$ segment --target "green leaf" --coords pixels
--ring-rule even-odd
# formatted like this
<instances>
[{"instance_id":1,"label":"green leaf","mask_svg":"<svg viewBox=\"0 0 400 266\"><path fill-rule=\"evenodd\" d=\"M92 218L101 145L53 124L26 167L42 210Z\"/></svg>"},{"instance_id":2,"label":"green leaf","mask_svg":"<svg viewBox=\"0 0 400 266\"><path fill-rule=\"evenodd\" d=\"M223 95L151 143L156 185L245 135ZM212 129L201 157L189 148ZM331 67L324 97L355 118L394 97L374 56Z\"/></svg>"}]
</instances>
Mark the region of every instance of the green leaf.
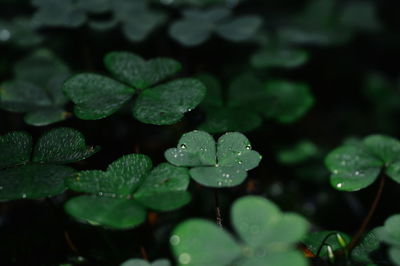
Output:
<instances>
[{"instance_id":1,"label":"green leaf","mask_svg":"<svg viewBox=\"0 0 400 266\"><path fill-rule=\"evenodd\" d=\"M79 196L81 197L76 197L68 201L65 205L65 209L67 213L76 218L94 225L99 225L114 229L126 229L133 228L146 220L146 211L134 200L101 197L89 196Z\"/></svg>"},{"instance_id":2,"label":"green leaf","mask_svg":"<svg viewBox=\"0 0 400 266\"><path fill-rule=\"evenodd\" d=\"M253 67L258 68L272 68L276 67L282 68L286 68L288 69L298 67L304 65L307 61L309 57L309 53L304 50L290 48L284 47L286 48L269 48L258 51L251 56L251 63Z\"/></svg>"},{"instance_id":3,"label":"green leaf","mask_svg":"<svg viewBox=\"0 0 400 266\"><path fill-rule=\"evenodd\" d=\"M352 145L350 146L342 146L330 152L326 158L325 163L328 168L331 172L331 183L336 189L346 191L356 191L366 187L373 183L377 178L383 165L382 161L372 154L362 146L356 145Z\"/></svg>"},{"instance_id":4,"label":"green leaf","mask_svg":"<svg viewBox=\"0 0 400 266\"><path fill-rule=\"evenodd\" d=\"M382 135L371 135L363 139L364 145L378 158L379 158L387 165L395 161L400 159L400 143L397 139L390 137Z\"/></svg>"},{"instance_id":5,"label":"green leaf","mask_svg":"<svg viewBox=\"0 0 400 266\"><path fill-rule=\"evenodd\" d=\"M135 88L145 89L170 77L182 69L181 63L169 58L156 58L146 61L139 56L135 54L127 52L112 52L105 55L104 61L107 68L115 78L132 86Z\"/></svg>"},{"instance_id":6,"label":"green leaf","mask_svg":"<svg viewBox=\"0 0 400 266\"><path fill-rule=\"evenodd\" d=\"M211 165L216 165L216 147L215 142L211 135L206 132L200 131L193 131L183 134L179 141L177 148L173 148L169 149L165 152L165 158L171 163L178 166L188 166Z\"/></svg>"},{"instance_id":7,"label":"green leaf","mask_svg":"<svg viewBox=\"0 0 400 266\"><path fill-rule=\"evenodd\" d=\"M69 128L56 128L45 133L40 137L35 147L33 155L33 162L48 163L67 163L74 162L85 159L91 156L98 151L98 148L91 147L86 145L84 136L79 131Z\"/></svg>"},{"instance_id":8,"label":"green leaf","mask_svg":"<svg viewBox=\"0 0 400 266\"><path fill-rule=\"evenodd\" d=\"M58 122L64 120L71 115L63 109L61 108L54 108L50 107L52 108L44 108L40 110L27 113L24 117L24 120L27 124L35 126L43 126Z\"/></svg>"},{"instance_id":9,"label":"green leaf","mask_svg":"<svg viewBox=\"0 0 400 266\"><path fill-rule=\"evenodd\" d=\"M170 241L174 255L177 259L178 265L191 265L195 266L214 265L228 265L236 258L240 256L241 252L239 244L226 232L214 224L210 222L198 219L191 219L180 224L175 228L171 237Z\"/></svg>"},{"instance_id":10,"label":"green leaf","mask_svg":"<svg viewBox=\"0 0 400 266\"><path fill-rule=\"evenodd\" d=\"M131 17L123 22L122 30L129 41L136 42L143 41L149 34L159 26L160 26L166 21L167 17L164 13L158 12L152 12L147 10L144 12L138 12L134 14L131 14Z\"/></svg>"},{"instance_id":11,"label":"green leaf","mask_svg":"<svg viewBox=\"0 0 400 266\"><path fill-rule=\"evenodd\" d=\"M297 143L292 147L283 149L279 151L278 156L278 161L283 164L290 165L301 163L315 156L319 153L318 148L314 143L308 140L302 140Z\"/></svg>"},{"instance_id":12,"label":"green leaf","mask_svg":"<svg viewBox=\"0 0 400 266\"><path fill-rule=\"evenodd\" d=\"M192 219L179 224L174 230L170 239L170 243L178 265L212 265L227 266L232 265L245 266L253 266L276 265L280 266L293 265L307 265L307 262L300 252L296 251L295 247L295 243L301 239L308 229L308 223L301 217L295 214L282 214L274 204L263 198L254 196L248 196L239 199L234 204L231 211L231 216L232 224L242 241L239 243L234 240L227 231L223 230L213 223L198 219Z\"/></svg>"},{"instance_id":13,"label":"green leaf","mask_svg":"<svg viewBox=\"0 0 400 266\"><path fill-rule=\"evenodd\" d=\"M222 107L223 105L223 98L221 89L221 85L218 79L217 79L213 76L209 74L205 73L206 74L200 74L195 77L202 82L205 86L207 88L207 92L205 97L201 104L202 108Z\"/></svg>"},{"instance_id":14,"label":"green leaf","mask_svg":"<svg viewBox=\"0 0 400 266\"><path fill-rule=\"evenodd\" d=\"M364 236L359 244L356 246L354 248L351 252L351 256L354 261L365 264L366 265L372 263L373 263L373 261L370 257L371 253L379 248L380 243L376 233L376 230L372 230L365 235Z\"/></svg>"},{"instance_id":15,"label":"green leaf","mask_svg":"<svg viewBox=\"0 0 400 266\"><path fill-rule=\"evenodd\" d=\"M152 166L151 160L148 156L140 154L130 154L122 157L112 163L108 166L107 171L100 171L96 170L82 171L69 179L67 184L70 189L81 192L93 193L102 196L120 197L131 195L143 181L145 177L149 172Z\"/></svg>"},{"instance_id":16,"label":"green leaf","mask_svg":"<svg viewBox=\"0 0 400 266\"><path fill-rule=\"evenodd\" d=\"M178 122L184 115L184 113L188 112L195 108L203 99L207 90L202 83L195 79L188 78L184 78L171 81L146 90L141 93L134 104L133 110L133 114L135 118L144 123L160 125L168 125Z\"/></svg>"},{"instance_id":17,"label":"green leaf","mask_svg":"<svg viewBox=\"0 0 400 266\"><path fill-rule=\"evenodd\" d=\"M314 103L314 99L307 85L299 83L293 83L285 81L271 81L266 84L265 91L269 100L270 106L267 108L265 108L263 113L266 117L270 117L275 119L282 123L291 123L297 120L301 117L312 107Z\"/></svg>"},{"instance_id":18,"label":"green leaf","mask_svg":"<svg viewBox=\"0 0 400 266\"><path fill-rule=\"evenodd\" d=\"M24 164L28 162L30 158L32 151L32 137L24 132L13 132L0 136L0 169L13 166Z\"/></svg>"},{"instance_id":19,"label":"green leaf","mask_svg":"<svg viewBox=\"0 0 400 266\"><path fill-rule=\"evenodd\" d=\"M397 264L395 265L400 265L400 214L396 214L391 216L385 221L385 222L384 226L376 228L375 231L378 238L383 242L389 245L389 256L393 263Z\"/></svg>"},{"instance_id":20,"label":"green leaf","mask_svg":"<svg viewBox=\"0 0 400 266\"><path fill-rule=\"evenodd\" d=\"M257 77L252 74L242 74L236 78L232 81L229 87L228 102L228 107L243 107L249 110L266 110L266 102L268 95L263 88L263 84Z\"/></svg>"},{"instance_id":21,"label":"green leaf","mask_svg":"<svg viewBox=\"0 0 400 266\"><path fill-rule=\"evenodd\" d=\"M263 247L267 249L266 254L273 253L274 249L270 244L278 245L281 247L274 252L284 252L293 248L288 246L294 244L301 239L308 229L308 222L303 218L297 214L289 213L282 214L279 210L273 203L268 201L263 198L255 196L247 196L235 201L231 212L231 216L235 230L244 242L253 247Z\"/></svg>"},{"instance_id":22,"label":"green leaf","mask_svg":"<svg viewBox=\"0 0 400 266\"><path fill-rule=\"evenodd\" d=\"M87 74L79 74L72 77L64 83L63 89L67 96L75 103L74 110L75 115L81 119L90 120L102 119L110 115L120 109L124 103L131 99L135 91L134 89L107 77L95 74L85 73Z\"/></svg>"},{"instance_id":23,"label":"green leaf","mask_svg":"<svg viewBox=\"0 0 400 266\"><path fill-rule=\"evenodd\" d=\"M179 21L173 23L169 29L169 35L174 39L183 45L188 46L195 46L199 45L203 43L209 39L212 33L210 29L214 26L210 23L199 20L193 19L187 19Z\"/></svg>"},{"instance_id":24,"label":"green leaf","mask_svg":"<svg viewBox=\"0 0 400 266\"><path fill-rule=\"evenodd\" d=\"M218 164L221 166L234 166L242 170L247 171L257 167L262 157L258 152L251 150L251 146L250 142L243 134L236 132L230 132L225 134L218 139L217 148L217 152Z\"/></svg>"},{"instance_id":25,"label":"green leaf","mask_svg":"<svg viewBox=\"0 0 400 266\"><path fill-rule=\"evenodd\" d=\"M178 167L166 163L162 163L152 170L142 183L139 188L135 193L134 198L144 205L152 209L166 211L176 209L186 204L190 201L190 194L186 191L189 184L190 179L188 171L186 168Z\"/></svg>"},{"instance_id":26,"label":"green leaf","mask_svg":"<svg viewBox=\"0 0 400 266\"><path fill-rule=\"evenodd\" d=\"M122 266L169 266L171 265L169 261L166 259L159 259L150 263L148 261L141 259L130 259L119 265Z\"/></svg>"},{"instance_id":27,"label":"green leaf","mask_svg":"<svg viewBox=\"0 0 400 266\"><path fill-rule=\"evenodd\" d=\"M191 177L197 182L203 185L211 187L231 187L236 186L240 184L244 181L247 176L247 172L238 167L226 166L227 167L221 166L214 166L212 167L196 167L191 169L190 172Z\"/></svg>"},{"instance_id":28,"label":"green leaf","mask_svg":"<svg viewBox=\"0 0 400 266\"><path fill-rule=\"evenodd\" d=\"M322 245L326 244L331 246L332 250L335 251L339 250L344 248L340 245L340 244L337 239L336 234L340 234L342 238L347 242L345 243L350 243L351 239L348 235L341 232L333 231L317 231L319 232L315 232L307 234L305 238L301 241L313 254L317 255L318 251ZM322 257L327 257L328 255L327 249L326 247L322 247L319 256Z\"/></svg>"},{"instance_id":29,"label":"green leaf","mask_svg":"<svg viewBox=\"0 0 400 266\"><path fill-rule=\"evenodd\" d=\"M262 25L262 19L257 16L253 16L247 15L249 16L243 16L232 19L232 20L219 25L216 29L217 34L225 39L232 41L243 41L248 39L254 35Z\"/></svg>"},{"instance_id":30,"label":"green leaf","mask_svg":"<svg viewBox=\"0 0 400 266\"><path fill-rule=\"evenodd\" d=\"M238 185L242 183L247 175L246 171L255 168L261 159L261 156L256 152L251 150L250 143L246 137L240 133L234 132L227 133L220 138L216 147L215 142L211 136L205 132L195 130L183 135L178 144L178 148L168 149L165 153L165 158L171 163L178 166L187 166L195 168L190 169L190 176L197 182L206 186L217 187L230 187Z\"/></svg>"},{"instance_id":31,"label":"green leaf","mask_svg":"<svg viewBox=\"0 0 400 266\"><path fill-rule=\"evenodd\" d=\"M0 171L0 200L29 199L35 199L54 196L62 193L66 188L64 182L67 177L73 174L74 170L68 167L57 165L28 164L15 168L11 168Z\"/></svg>"}]
</instances>

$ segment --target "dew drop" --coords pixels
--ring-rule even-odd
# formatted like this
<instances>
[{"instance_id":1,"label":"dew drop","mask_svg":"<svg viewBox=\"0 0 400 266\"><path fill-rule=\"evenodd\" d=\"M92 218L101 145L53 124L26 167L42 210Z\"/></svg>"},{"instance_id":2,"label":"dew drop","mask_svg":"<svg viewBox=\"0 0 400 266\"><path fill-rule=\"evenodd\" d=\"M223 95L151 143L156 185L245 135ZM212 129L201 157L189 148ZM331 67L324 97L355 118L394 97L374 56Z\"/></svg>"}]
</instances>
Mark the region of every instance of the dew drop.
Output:
<instances>
[{"instance_id":1,"label":"dew drop","mask_svg":"<svg viewBox=\"0 0 400 266\"><path fill-rule=\"evenodd\" d=\"M3 188L3 186L0 186L0 190L4 189Z\"/></svg>"},{"instance_id":2,"label":"dew drop","mask_svg":"<svg viewBox=\"0 0 400 266\"><path fill-rule=\"evenodd\" d=\"M28 197L27 196L26 193L23 193L22 195L22 199L23 197L24 199Z\"/></svg>"},{"instance_id":3,"label":"dew drop","mask_svg":"<svg viewBox=\"0 0 400 266\"><path fill-rule=\"evenodd\" d=\"M240 152L238 152L237 155L239 156L243 153Z\"/></svg>"},{"instance_id":4,"label":"dew drop","mask_svg":"<svg viewBox=\"0 0 400 266\"><path fill-rule=\"evenodd\" d=\"M238 164L242 164L243 162L240 160L238 160Z\"/></svg>"},{"instance_id":5,"label":"dew drop","mask_svg":"<svg viewBox=\"0 0 400 266\"><path fill-rule=\"evenodd\" d=\"M251 145L249 143L247 146L246 144L246 149L249 150L251 149Z\"/></svg>"},{"instance_id":6,"label":"dew drop","mask_svg":"<svg viewBox=\"0 0 400 266\"><path fill-rule=\"evenodd\" d=\"M186 253L181 253L183 254L180 254L178 259L181 264L189 264L191 262L191 258L190 254Z\"/></svg>"},{"instance_id":7,"label":"dew drop","mask_svg":"<svg viewBox=\"0 0 400 266\"><path fill-rule=\"evenodd\" d=\"M103 196L104 195L103 192L99 192L98 194L99 196Z\"/></svg>"},{"instance_id":8,"label":"dew drop","mask_svg":"<svg viewBox=\"0 0 400 266\"><path fill-rule=\"evenodd\" d=\"M338 174L338 170L334 169L336 170L333 170L334 175L335 174Z\"/></svg>"},{"instance_id":9,"label":"dew drop","mask_svg":"<svg viewBox=\"0 0 400 266\"><path fill-rule=\"evenodd\" d=\"M338 189L339 188L340 188L344 185L341 183L339 183L336 185Z\"/></svg>"},{"instance_id":10,"label":"dew drop","mask_svg":"<svg viewBox=\"0 0 400 266\"><path fill-rule=\"evenodd\" d=\"M180 237L178 235L174 235L170 237L170 244L174 246L178 245L180 242Z\"/></svg>"},{"instance_id":11,"label":"dew drop","mask_svg":"<svg viewBox=\"0 0 400 266\"><path fill-rule=\"evenodd\" d=\"M356 176L360 175L360 171L356 171L355 174Z\"/></svg>"},{"instance_id":12,"label":"dew drop","mask_svg":"<svg viewBox=\"0 0 400 266\"><path fill-rule=\"evenodd\" d=\"M218 181L217 184L218 186L222 186L223 184L223 182L222 181Z\"/></svg>"},{"instance_id":13,"label":"dew drop","mask_svg":"<svg viewBox=\"0 0 400 266\"><path fill-rule=\"evenodd\" d=\"M1 29L0 32L0 41L8 41L10 39L11 35L10 31L6 29Z\"/></svg>"},{"instance_id":14,"label":"dew drop","mask_svg":"<svg viewBox=\"0 0 400 266\"><path fill-rule=\"evenodd\" d=\"M181 144L180 148L182 149L186 149L187 148L185 144Z\"/></svg>"}]
</instances>

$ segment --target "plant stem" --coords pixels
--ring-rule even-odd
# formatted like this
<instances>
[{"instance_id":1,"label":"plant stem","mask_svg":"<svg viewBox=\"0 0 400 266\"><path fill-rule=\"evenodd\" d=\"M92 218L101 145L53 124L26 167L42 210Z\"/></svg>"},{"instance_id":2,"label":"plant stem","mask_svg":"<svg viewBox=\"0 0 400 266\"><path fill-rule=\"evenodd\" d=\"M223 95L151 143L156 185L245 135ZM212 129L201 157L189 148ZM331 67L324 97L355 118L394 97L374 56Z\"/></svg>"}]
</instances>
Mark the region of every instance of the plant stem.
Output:
<instances>
[{"instance_id":1,"label":"plant stem","mask_svg":"<svg viewBox=\"0 0 400 266\"><path fill-rule=\"evenodd\" d=\"M380 182L379 187L374 200L367 215L364 220L360 228L356 234L354 236L349 244L346 249L350 252L358 243L363 235L376 209L381 197L385 182L386 177L383 174L380 179Z\"/></svg>"},{"instance_id":2,"label":"plant stem","mask_svg":"<svg viewBox=\"0 0 400 266\"><path fill-rule=\"evenodd\" d=\"M140 248L141 257L142 256L144 260L148 261L149 259L146 251L144 247L142 245Z\"/></svg>"},{"instance_id":3,"label":"plant stem","mask_svg":"<svg viewBox=\"0 0 400 266\"><path fill-rule=\"evenodd\" d=\"M218 226L222 228L223 227L222 224L222 219L220 205L219 201L218 192L217 190L214 190L215 207L216 218L216 222Z\"/></svg>"}]
</instances>

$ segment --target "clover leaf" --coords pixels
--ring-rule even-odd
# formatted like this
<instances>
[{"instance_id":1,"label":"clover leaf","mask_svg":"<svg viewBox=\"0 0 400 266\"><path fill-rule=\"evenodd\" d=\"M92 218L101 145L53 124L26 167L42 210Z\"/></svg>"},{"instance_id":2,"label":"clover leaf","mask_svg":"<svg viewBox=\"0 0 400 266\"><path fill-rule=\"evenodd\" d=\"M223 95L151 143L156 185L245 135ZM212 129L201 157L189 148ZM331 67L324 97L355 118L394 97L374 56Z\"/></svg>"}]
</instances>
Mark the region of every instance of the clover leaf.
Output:
<instances>
[{"instance_id":1,"label":"clover leaf","mask_svg":"<svg viewBox=\"0 0 400 266\"><path fill-rule=\"evenodd\" d=\"M160 211L167 211L179 208L190 201L190 195L186 190L189 183L189 176L187 168L177 167L167 163L162 163L152 169L152 162L150 158L145 155L139 154L128 154L118 159L109 165L106 171L93 170L83 171L79 172L67 180L67 186L72 190L91 194L75 197L68 201L65 206L67 213L76 218L94 224L117 229L124 229L133 227L143 222L146 218L146 209L148 208Z\"/></svg>"},{"instance_id":2,"label":"clover leaf","mask_svg":"<svg viewBox=\"0 0 400 266\"><path fill-rule=\"evenodd\" d=\"M169 266L171 265L169 261L166 259L159 259L151 263L145 260L141 259L129 259L121 264L120 266Z\"/></svg>"},{"instance_id":3,"label":"clover leaf","mask_svg":"<svg viewBox=\"0 0 400 266\"><path fill-rule=\"evenodd\" d=\"M308 87L304 84L285 81L270 81L264 84L256 77L252 74L243 74L234 79L229 86L227 93L226 101L223 100L223 93L220 85L218 81L210 75L202 75L198 77L207 87L207 94L202 106L206 113L206 119L198 128L211 133L219 133L227 131L237 131L246 132L251 131L262 125L262 117L274 119L282 123L290 123L294 122L303 116L313 105L314 99Z\"/></svg>"},{"instance_id":4,"label":"clover leaf","mask_svg":"<svg viewBox=\"0 0 400 266\"><path fill-rule=\"evenodd\" d=\"M224 39L237 42L246 40L255 34L262 24L262 20L259 16L250 15L234 17L231 17L230 8L215 7L203 10L197 9L188 9L183 12L184 18L175 22L170 26L169 31L170 36L177 41L186 46L194 46L202 44L210 38L213 33L215 33Z\"/></svg>"},{"instance_id":5,"label":"clover leaf","mask_svg":"<svg viewBox=\"0 0 400 266\"><path fill-rule=\"evenodd\" d=\"M307 51L301 49L297 49L283 46L275 47L271 46L267 46L254 53L251 57L250 61L252 66L256 68L288 68L286 69L295 68L304 65L308 61L309 55Z\"/></svg>"},{"instance_id":6,"label":"clover leaf","mask_svg":"<svg viewBox=\"0 0 400 266\"><path fill-rule=\"evenodd\" d=\"M59 194L66 190L65 179L74 173L74 169L63 165L64 164L79 161L92 156L98 149L86 146L84 138L80 132L69 128L58 128L47 132L40 137L34 147L31 136L23 132L12 132L0 137L0 149L2 153L0 156L0 200L11 200L23 198L36 199Z\"/></svg>"},{"instance_id":7,"label":"clover leaf","mask_svg":"<svg viewBox=\"0 0 400 266\"><path fill-rule=\"evenodd\" d=\"M165 153L165 158L172 164L179 166L191 167L190 172L191 177L197 182L206 186L215 187L231 187L241 184L247 176L247 171L257 167L261 159L261 155L257 152L252 150L249 140L243 134L236 132L229 132L220 137L217 144L209 133L195 130L184 134L179 141L177 148L168 149Z\"/></svg>"},{"instance_id":8,"label":"clover leaf","mask_svg":"<svg viewBox=\"0 0 400 266\"><path fill-rule=\"evenodd\" d=\"M90 120L101 119L107 117L118 110L129 100L134 97L135 93L138 95L133 107L133 114L135 118L144 123L160 125L166 125L178 122L186 112L190 111L198 105L204 98L206 89L202 83L195 79L187 78L176 79L168 82L157 85L160 82L172 76L181 69L181 64L173 59L165 58L157 58L146 61L139 56L135 54L127 52L111 52L105 56L104 60L107 68L116 79L109 78L105 76L96 74L86 73L79 74L72 77L65 82L63 88L68 97L75 103L74 112L79 118Z\"/></svg>"},{"instance_id":9,"label":"clover leaf","mask_svg":"<svg viewBox=\"0 0 400 266\"><path fill-rule=\"evenodd\" d=\"M375 228L369 232L364 235L359 244L352 249L351 254L351 258L355 261L364 265L367 265L375 263L374 262L370 255L379 248L380 242L377 233L379 229Z\"/></svg>"},{"instance_id":10,"label":"clover leaf","mask_svg":"<svg viewBox=\"0 0 400 266\"><path fill-rule=\"evenodd\" d=\"M260 265L307 265L306 259L295 249L294 244L300 240L306 232L308 228L308 224L305 219L296 214L290 213L283 213L271 202L263 198L256 196L248 196L238 199L234 204L231 211L232 225L240 239L238 242L231 234L223 230L213 223L200 219L191 219L180 224L175 228L170 239L170 243L178 265L191 265L195 266L199 265L251 265L255 266Z\"/></svg>"},{"instance_id":11,"label":"clover leaf","mask_svg":"<svg viewBox=\"0 0 400 266\"><path fill-rule=\"evenodd\" d=\"M389 256L392 262L396 265L400 265L400 214L395 214L386 219L384 226L376 228L376 232L377 236L381 241L389 246L389 251L388 249Z\"/></svg>"},{"instance_id":12,"label":"clover leaf","mask_svg":"<svg viewBox=\"0 0 400 266\"><path fill-rule=\"evenodd\" d=\"M325 161L326 165L331 172L330 182L336 189L346 191L356 191L365 188L374 182L382 171L390 178L400 184L400 142L396 139L383 135L371 135L364 138L363 141L357 144L340 146L332 151L328 154Z\"/></svg>"},{"instance_id":13,"label":"clover leaf","mask_svg":"<svg viewBox=\"0 0 400 266\"><path fill-rule=\"evenodd\" d=\"M42 126L61 121L67 118L70 115L65 111L64 106L68 101L62 91L62 84L69 74L67 66L59 59L49 51L45 50L39 50L16 64L14 68L14 80L5 81L1 84L0 95L0 107L8 111L25 113L24 119L27 124L38 126Z\"/></svg>"}]
</instances>

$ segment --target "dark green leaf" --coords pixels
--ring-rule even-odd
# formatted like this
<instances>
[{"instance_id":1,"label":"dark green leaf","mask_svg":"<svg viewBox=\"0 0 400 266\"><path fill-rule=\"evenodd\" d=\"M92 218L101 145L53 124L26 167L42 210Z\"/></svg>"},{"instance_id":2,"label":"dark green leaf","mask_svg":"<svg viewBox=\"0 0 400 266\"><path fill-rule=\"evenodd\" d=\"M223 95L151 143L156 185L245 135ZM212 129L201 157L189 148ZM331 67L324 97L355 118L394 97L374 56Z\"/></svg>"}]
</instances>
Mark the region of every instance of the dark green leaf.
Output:
<instances>
[{"instance_id":1,"label":"dark green leaf","mask_svg":"<svg viewBox=\"0 0 400 266\"><path fill-rule=\"evenodd\" d=\"M400 214L396 214L389 217L385 222L384 226L376 228L375 232L378 238L383 242L389 245L389 256L393 263L400 265Z\"/></svg>"},{"instance_id":2,"label":"dark green leaf","mask_svg":"<svg viewBox=\"0 0 400 266\"><path fill-rule=\"evenodd\" d=\"M40 137L35 147L33 155L33 161L43 163L67 163L74 162L85 159L93 155L98 149L86 145L84 136L80 132L70 128L56 128L45 133Z\"/></svg>"},{"instance_id":3,"label":"dark green leaf","mask_svg":"<svg viewBox=\"0 0 400 266\"><path fill-rule=\"evenodd\" d=\"M145 177L149 172L152 166L151 159L145 155L139 154L129 154L118 159L108 166L107 171L89 170L91 171L82 171L78 173L73 177L68 180L68 187L73 190L77 191L97 194L103 196L115 197L118 196L127 196L131 195L143 181Z\"/></svg>"},{"instance_id":4,"label":"dark green leaf","mask_svg":"<svg viewBox=\"0 0 400 266\"><path fill-rule=\"evenodd\" d=\"M166 211L178 208L186 204L190 201L190 194L186 191L190 180L188 171L186 168L178 167L166 163L162 163L153 169L145 179L144 179L139 188L135 193L134 198L146 206L153 209Z\"/></svg>"},{"instance_id":5,"label":"dark green leaf","mask_svg":"<svg viewBox=\"0 0 400 266\"><path fill-rule=\"evenodd\" d=\"M231 187L239 185L244 181L247 176L246 171L236 166L214 166L212 167L195 167L190 170L190 174L195 181L203 185L211 187Z\"/></svg>"},{"instance_id":6,"label":"dark green leaf","mask_svg":"<svg viewBox=\"0 0 400 266\"><path fill-rule=\"evenodd\" d=\"M243 16L235 18L218 26L216 29L217 34L226 39L232 41L243 41L253 36L258 30L262 24L262 20L261 17L247 15L249 16Z\"/></svg>"},{"instance_id":7,"label":"dark green leaf","mask_svg":"<svg viewBox=\"0 0 400 266\"><path fill-rule=\"evenodd\" d=\"M365 264L365 265L373 263L373 261L370 257L371 252L372 252L378 249L380 244L379 240L377 237L375 230L371 230L373 231L368 232L362 239L360 243L356 246L354 248L351 252L351 258L357 262Z\"/></svg>"},{"instance_id":8,"label":"dark green leaf","mask_svg":"<svg viewBox=\"0 0 400 266\"><path fill-rule=\"evenodd\" d=\"M13 166L19 165L27 163L30 159L32 151L32 140L31 136L24 132L13 132L0 136L0 169L8 167Z\"/></svg>"},{"instance_id":9,"label":"dark green leaf","mask_svg":"<svg viewBox=\"0 0 400 266\"><path fill-rule=\"evenodd\" d=\"M306 51L297 49L285 48L275 49L269 48L271 49L267 49L261 50L255 53L251 57L251 63L253 67L258 68L271 68L275 67L288 68L294 68L305 64L309 57L309 55Z\"/></svg>"},{"instance_id":10,"label":"dark green leaf","mask_svg":"<svg viewBox=\"0 0 400 266\"><path fill-rule=\"evenodd\" d=\"M195 79L184 78L175 80L169 82L144 91L140 94L135 103L133 109L133 114L135 118L144 123L160 125L168 125L178 122L184 115L184 113L188 112L195 108L203 99L207 90L202 83Z\"/></svg>"},{"instance_id":11,"label":"dark green leaf","mask_svg":"<svg viewBox=\"0 0 400 266\"><path fill-rule=\"evenodd\" d=\"M87 74L78 74L67 80L64 84L63 90L72 101L76 104L74 107L74 112L80 119L93 120L105 118L120 109L124 103L128 101L132 96L134 94L135 90L107 77L95 74L85 73Z\"/></svg>"},{"instance_id":12,"label":"dark green leaf","mask_svg":"<svg viewBox=\"0 0 400 266\"><path fill-rule=\"evenodd\" d=\"M16 168L12 168L0 171L0 200L29 199L35 199L53 196L62 193L66 188L64 182L67 177L73 174L74 170L68 167L57 165L28 164Z\"/></svg>"},{"instance_id":13,"label":"dark green leaf","mask_svg":"<svg viewBox=\"0 0 400 266\"><path fill-rule=\"evenodd\" d=\"M340 244L337 239L336 234L340 234L341 237L345 240L347 244L350 243L351 239L348 235L341 232L333 231L319 231L317 232L309 233L302 241L303 244L315 255L317 255L318 251L320 248L322 246L319 256L322 257L327 257L327 254L328 255L326 246L323 246L325 244L330 245L333 251L338 251L336 250L344 249L343 248Z\"/></svg>"},{"instance_id":14,"label":"dark green leaf","mask_svg":"<svg viewBox=\"0 0 400 266\"><path fill-rule=\"evenodd\" d=\"M136 88L145 89L177 73L181 68L181 64L173 59L167 58L156 58L146 61L137 55L129 52L112 52L105 55L104 61L107 68L113 75L117 79L126 83Z\"/></svg>"},{"instance_id":15,"label":"dark green leaf","mask_svg":"<svg viewBox=\"0 0 400 266\"><path fill-rule=\"evenodd\" d=\"M76 218L94 225L99 225L115 229L127 229L135 227L145 221L146 217L146 212L136 201L132 200L111 198L90 196L79 196L81 197L76 197L68 201L65 205L65 209L67 213Z\"/></svg>"},{"instance_id":16,"label":"dark green leaf","mask_svg":"<svg viewBox=\"0 0 400 266\"><path fill-rule=\"evenodd\" d=\"M37 111L33 111L26 114L24 118L24 120L27 124L35 126L43 126L47 125L64 120L71 115L64 110L65 109L57 108L49 108L43 109L45 108L42 109Z\"/></svg>"}]
</instances>

